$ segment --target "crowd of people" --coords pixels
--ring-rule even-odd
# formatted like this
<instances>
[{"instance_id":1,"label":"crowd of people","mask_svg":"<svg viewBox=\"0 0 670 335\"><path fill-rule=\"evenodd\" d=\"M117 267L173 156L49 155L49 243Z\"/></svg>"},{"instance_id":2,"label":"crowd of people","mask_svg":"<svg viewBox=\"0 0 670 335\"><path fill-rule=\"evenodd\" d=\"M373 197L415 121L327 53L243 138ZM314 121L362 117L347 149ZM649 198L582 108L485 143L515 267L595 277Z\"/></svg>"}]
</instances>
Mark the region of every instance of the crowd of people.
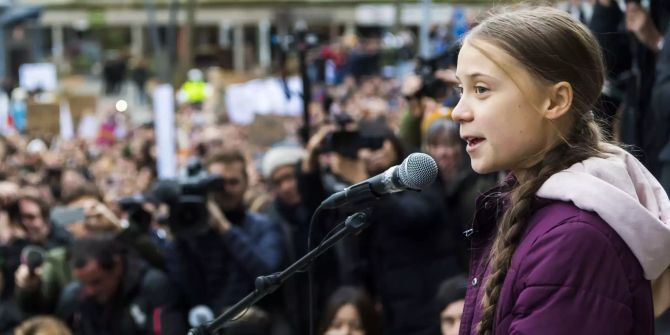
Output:
<instances>
[{"instance_id":1,"label":"crowd of people","mask_svg":"<svg viewBox=\"0 0 670 335\"><path fill-rule=\"evenodd\" d=\"M318 51L323 64L331 63L332 76L316 76L307 142L298 135L302 119L285 117L281 121L287 136L267 146L253 140L259 128L231 123L219 107L202 112L203 99L178 99L182 104L177 114L180 176L177 180L160 179L157 170L156 131L152 122L133 127L119 111L105 114L96 139L32 138L18 132L9 132L0 138L0 332L8 334L183 334L190 328L211 320L254 290L256 277L281 271L315 247L352 212L366 211L370 224L366 230L337 244L311 265L313 281L305 271L296 274L277 290L221 329L219 334L308 334L311 326L318 335L458 334L468 287L477 287L477 277L469 278L472 235L479 233L475 227L476 197L486 193L493 200L511 180L505 172L480 174L473 169L458 127L467 118L458 103L460 78L455 75L457 48L452 35L435 30L431 38L443 53L434 59L419 61L416 73L400 79L382 75L378 44L373 38L348 51L333 45ZM613 138L637 147L647 168L662 182L668 179L664 145L668 140L665 88L670 51L661 32L670 10L652 1L652 11L632 2L622 9L614 0L571 1L565 9L591 29L603 49L608 73L595 117ZM370 203L331 210L316 210L327 196L398 165L412 152L425 152L435 159L439 170L436 182L420 192L409 191L392 194ZM670 334L670 271L666 270L653 284L656 334ZM623 56L620 46L642 56ZM479 206L492 213L490 200Z\"/></svg>"}]
</instances>

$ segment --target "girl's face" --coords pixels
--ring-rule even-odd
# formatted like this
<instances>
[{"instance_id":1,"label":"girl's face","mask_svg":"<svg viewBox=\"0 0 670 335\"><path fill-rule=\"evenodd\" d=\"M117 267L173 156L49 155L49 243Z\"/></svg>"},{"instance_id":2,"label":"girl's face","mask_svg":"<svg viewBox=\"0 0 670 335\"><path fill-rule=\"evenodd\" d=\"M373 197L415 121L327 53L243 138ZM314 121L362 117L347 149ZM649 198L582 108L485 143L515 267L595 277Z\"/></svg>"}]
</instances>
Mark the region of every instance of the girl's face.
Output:
<instances>
[{"instance_id":1,"label":"girl's face","mask_svg":"<svg viewBox=\"0 0 670 335\"><path fill-rule=\"evenodd\" d=\"M339 308L326 334L328 335L332 334L343 335L365 335L361 319L357 309L353 304L346 304Z\"/></svg>"},{"instance_id":2,"label":"girl's face","mask_svg":"<svg viewBox=\"0 0 670 335\"><path fill-rule=\"evenodd\" d=\"M535 164L544 152L560 139L557 127L548 120L543 111L551 109L551 101L548 96L549 89L537 80L533 80L530 73L517 61L499 47L482 41L475 41L477 48L467 39L459 54L456 75L459 81L462 95L452 114L454 120L460 124L460 135L467 143L467 151L470 156L473 170L479 173L486 173L504 170L522 170ZM478 48L483 49L486 54L482 53ZM495 62L488 57L495 57Z\"/></svg>"}]
</instances>

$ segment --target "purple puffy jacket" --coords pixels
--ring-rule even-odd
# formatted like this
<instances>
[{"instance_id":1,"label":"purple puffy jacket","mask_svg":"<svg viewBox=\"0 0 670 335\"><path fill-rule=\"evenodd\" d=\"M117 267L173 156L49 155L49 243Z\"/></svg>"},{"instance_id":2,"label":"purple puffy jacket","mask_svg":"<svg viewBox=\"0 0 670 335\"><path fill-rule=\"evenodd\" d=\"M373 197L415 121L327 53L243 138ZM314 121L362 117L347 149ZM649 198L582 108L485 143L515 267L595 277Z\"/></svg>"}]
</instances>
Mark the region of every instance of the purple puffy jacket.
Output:
<instances>
[{"instance_id":1,"label":"purple puffy jacket","mask_svg":"<svg viewBox=\"0 0 670 335\"><path fill-rule=\"evenodd\" d=\"M650 282L646 280L640 264L627 245L612 228L595 213L579 209L571 203L556 201L540 201L544 204L534 215L513 257L510 268L503 285L495 319L494 334L499 335L511 334L556 335L602 334L613 335L622 334L653 335L653 309ZM502 213L506 201L497 188L477 199L478 210L473 229L470 285L468 289L460 331L460 335L473 335L481 318L481 303L485 281L489 271L487 260L497 219Z\"/></svg>"}]
</instances>

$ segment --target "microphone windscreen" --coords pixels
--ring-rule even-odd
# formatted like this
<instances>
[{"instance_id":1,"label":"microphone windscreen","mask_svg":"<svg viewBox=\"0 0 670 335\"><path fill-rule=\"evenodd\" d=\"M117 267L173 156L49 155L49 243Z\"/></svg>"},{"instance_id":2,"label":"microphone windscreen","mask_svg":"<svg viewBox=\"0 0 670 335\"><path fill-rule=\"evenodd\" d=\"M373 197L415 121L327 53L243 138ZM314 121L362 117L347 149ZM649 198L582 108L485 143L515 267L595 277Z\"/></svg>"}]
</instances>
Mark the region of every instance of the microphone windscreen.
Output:
<instances>
[{"instance_id":1,"label":"microphone windscreen","mask_svg":"<svg viewBox=\"0 0 670 335\"><path fill-rule=\"evenodd\" d=\"M42 265L44 261L44 254L45 252L43 248L35 246L27 246L22 249L21 256L21 262L26 265L29 269L33 270L38 267Z\"/></svg>"},{"instance_id":2,"label":"microphone windscreen","mask_svg":"<svg viewBox=\"0 0 670 335\"><path fill-rule=\"evenodd\" d=\"M208 306L204 305L199 305L194 307L189 311L188 319L191 327L197 327L202 325L214 319L214 315L212 310Z\"/></svg>"},{"instance_id":3,"label":"microphone windscreen","mask_svg":"<svg viewBox=\"0 0 670 335\"><path fill-rule=\"evenodd\" d=\"M399 178L402 184L413 189L421 189L433 183L437 176L438 170L437 164L430 155L423 153L413 153L404 160L399 167Z\"/></svg>"}]
</instances>

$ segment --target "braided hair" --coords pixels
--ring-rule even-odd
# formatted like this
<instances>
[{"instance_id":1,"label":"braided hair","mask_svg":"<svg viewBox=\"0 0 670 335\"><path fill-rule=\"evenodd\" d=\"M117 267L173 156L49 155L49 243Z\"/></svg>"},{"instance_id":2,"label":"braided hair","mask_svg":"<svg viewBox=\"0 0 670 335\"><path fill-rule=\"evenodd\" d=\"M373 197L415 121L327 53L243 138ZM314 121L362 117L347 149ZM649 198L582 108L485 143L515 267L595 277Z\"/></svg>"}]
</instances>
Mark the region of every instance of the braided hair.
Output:
<instances>
[{"instance_id":1,"label":"braided hair","mask_svg":"<svg viewBox=\"0 0 670 335\"><path fill-rule=\"evenodd\" d=\"M491 271L484 285L484 296L482 302L482 319L477 329L479 335L492 334L495 315L503 283L520 240L536 207L536 193L544 182L552 175L590 157L601 156L603 152L600 148L603 138L600 127L594 119L592 109L600 95L604 83L605 71L601 52L596 40L586 27L562 11L548 7L524 7L509 7L499 10L486 18L466 36L466 40L489 58L494 59L478 46L478 42L488 43L501 49L517 60L538 82L554 84L561 82L568 82L573 90L573 98L569 113L574 121L568 131L560 134L562 140L557 145L541 154L534 165L524 170L524 178L517 180L509 194L509 204L502 217L489 255Z\"/></svg>"}]
</instances>

